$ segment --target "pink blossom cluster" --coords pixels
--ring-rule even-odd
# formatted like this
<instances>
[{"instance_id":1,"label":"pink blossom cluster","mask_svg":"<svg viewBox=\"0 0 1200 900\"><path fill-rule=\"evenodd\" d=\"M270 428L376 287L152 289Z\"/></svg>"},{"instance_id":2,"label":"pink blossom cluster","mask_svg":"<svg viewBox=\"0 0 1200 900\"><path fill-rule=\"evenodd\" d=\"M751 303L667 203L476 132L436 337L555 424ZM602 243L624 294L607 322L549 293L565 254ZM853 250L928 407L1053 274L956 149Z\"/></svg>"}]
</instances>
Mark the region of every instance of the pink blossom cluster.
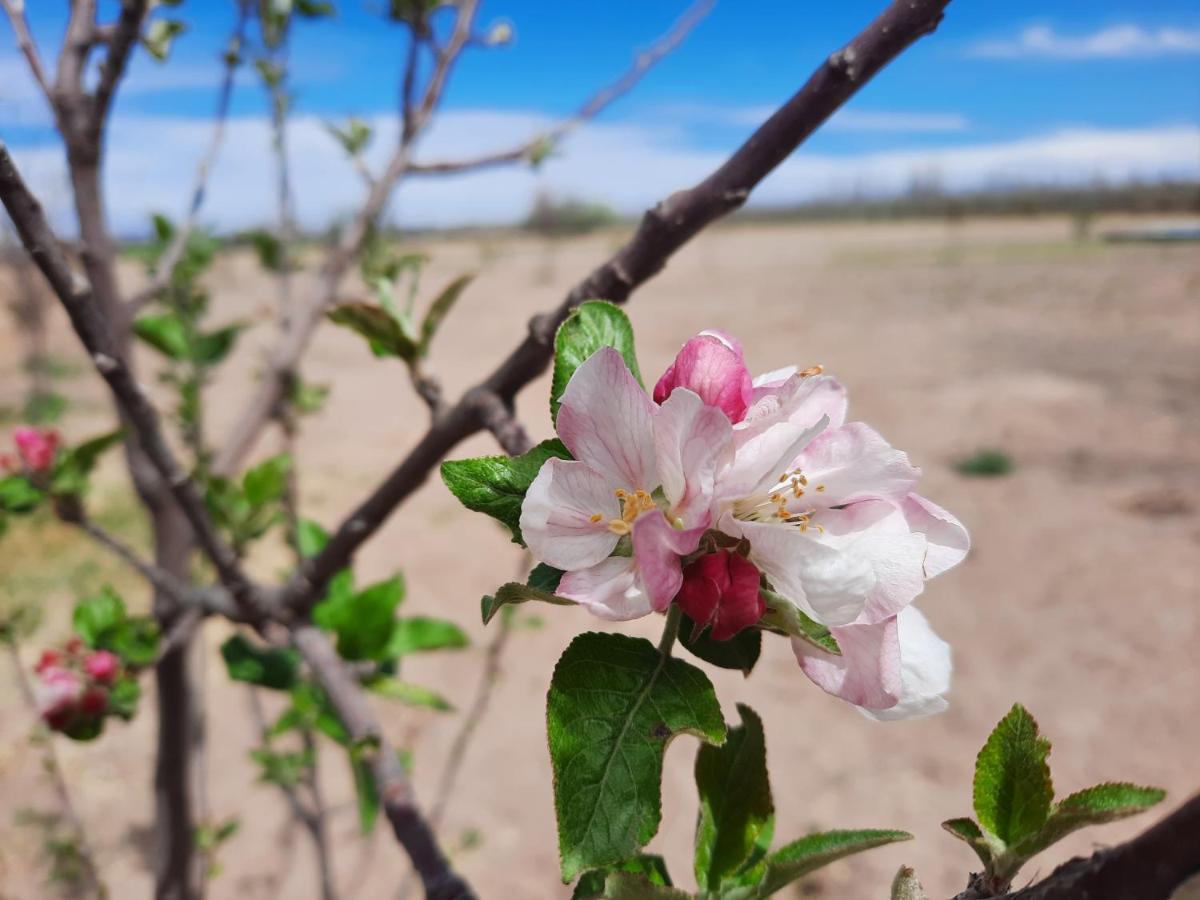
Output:
<instances>
[{"instance_id":1,"label":"pink blossom cluster","mask_svg":"<svg viewBox=\"0 0 1200 900\"><path fill-rule=\"evenodd\" d=\"M674 602L715 640L729 639L770 612L794 621L798 612L829 629L841 651L833 654L798 635L791 642L800 667L817 685L879 719L927 715L945 709L951 668L949 648L912 604L926 581L962 561L970 545L966 530L953 515L915 492L920 472L878 433L862 422L847 422L846 390L819 368L788 367L752 378L737 340L711 330L688 340L649 396L614 349L601 349L576 370L562 396L556 431L574 458L545 462L522 503L521 530L534 557L565 572L557 592L606 619L625 620L665 610Z\"/></svg>"},{"instance_id":2,"label":"pink blossom cluster","mask_svg":"<svg viewBox=\"0 0 1200 900\"><path fill-rule=\"evenodd\" d=\"M54 430L22 425L13 429L13 440L16 447L16 454L0 454L0 469L11 470L24 469L28 474L39 475L50 472L60 444L60 435Z\"/></svg>"},{"instance_id":3,"label":"pink blossom cluster","mask_svg":"<svg viewBox=\"0 0 1200 900\"><path fill-rule=\"evenodd\" d=\"M49 727L58 731L67 731L78 725L98 720L104 716L108 708L110 689L121 673L121 663L117 656L107 650L88 650L78 638L73 638L60 649L48 649L43 652L36 666L35 696L39 713Z\"/></svg>"}]
</instances>

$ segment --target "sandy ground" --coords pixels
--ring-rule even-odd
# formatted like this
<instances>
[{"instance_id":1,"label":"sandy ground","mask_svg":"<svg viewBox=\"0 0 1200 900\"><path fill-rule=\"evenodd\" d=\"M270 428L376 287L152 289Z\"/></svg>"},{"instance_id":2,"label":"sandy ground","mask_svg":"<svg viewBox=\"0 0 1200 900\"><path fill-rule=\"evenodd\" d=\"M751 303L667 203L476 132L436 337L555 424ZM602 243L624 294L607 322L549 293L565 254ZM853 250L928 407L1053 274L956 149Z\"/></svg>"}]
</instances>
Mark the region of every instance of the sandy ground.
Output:
<instances>
[{"instance_id":1,"label":"sandy ground","mask_svg":"<svg viewBox=\"0 0 1200 900\"><path fill-rule=\"evenodd\" d=\"M1197 546L1200 541L1200 256L1193 247L1074 245L1065 219L1026 221L866 225L730 226L702 235L630 304L643 370L653 378L692 331L717 326L741 335L755 370L820 362L850 386L852 417L870 422L925 469L923 492L957 513L973 531L974 549L966 563L928 586L920 606L955 649L956 673L950 712L925 721L873 723L806 682L782 640L771 640L753 677L712 673L728 718L737 701L752 703L765 720L781 840L821 827L900 827L917 839L838 864L807 880L797 896L879 898L900 863L913 864L935 898L961 888L973 857L939 828L940 820L969 812L973 757L990 728L1015 700L1030 707L1054 742L1053 771L1063 794L1106 778L1166 786L1171 807L1200 787L1197 640L1200 635ZM553 662L575 632L606 627L580 611L537 610L545 626L517 632L446 821L445 840L483 897L569 897L558 879L543 700ZM358 563L362 580L404 569L410 588L406 610L447 616L467 628L477 643L463 652L413 660L405 677L439 687L462 708L474 693L488 636L478 621L478 597L513 574L519 554L487 520L461 510L435 478L374 539ZM426 421L398 366L374 361L356 338L326 327L306 360L305 376L334 386L326 412L308 422L299 460L305 512L332 525L418 437ZM507 237L436 243L427 289L466 269L481 271L434 351L431 365L452 395L484 373L520 337L529 314L549 307L620 238L608 235L557 244ZM212 898L316 897L315 875L306 837L288 827L286 806L273 788L256 784L245 754L256 742L244 690L227 682L215 649L228 630L214 623L205 632L210 745L207 761L211 817L240 817L241 830L221 852ZM72 787L115 898L150 896L144 853L151 823L152 704L90 747L58 745ZM54 809L28 736L31 724L6 671L0 686L0 896L49 897L35 829L14 824L19 808ZM39 590L47 620L26 654L64 634L73 589L119 575L107 562L48 527L35 539L0 544L0 591ZM406 864L390 840L359 841L344 761L327 752L321 776L332 799L337 872L346 898L393 898ZM690 772L696 742L681 738L667 752L662 829L650 848L666 855L678 882L691 884L690 845L696 807ZM377 705L390 733L413 751L419 788L427 798L460 719L382 703ZM212 276L217 320L270 313L274 292L247 256L223 260ZM271 330L254 330L218 384L211 425L220 434L245 395ZM1040 857L1025 874L1047 873L1060 859L1124 837L1148 824L1148 818L1086 831ZM952 461L983 446L1004 448L1018 464L1009 478L967 479L954 473ZM64 429L74 438L105 424L99 385L83 377L69 387L81 399ZM19 399L14 338L6 319L0 332L0 405ZM520 411L534 436L549 435L544 380L521 396ZM103 503L121 505L115 464ZM55 346L73 354L63 322L55 321ZM492 451L487 438L460 447L459 456ZM278 571L277 555L256 560L264 577ZM624 630L651 636L659 625L645 620ZM145 601L129 581L131 602Z\"/></svg>"}]
</instances>

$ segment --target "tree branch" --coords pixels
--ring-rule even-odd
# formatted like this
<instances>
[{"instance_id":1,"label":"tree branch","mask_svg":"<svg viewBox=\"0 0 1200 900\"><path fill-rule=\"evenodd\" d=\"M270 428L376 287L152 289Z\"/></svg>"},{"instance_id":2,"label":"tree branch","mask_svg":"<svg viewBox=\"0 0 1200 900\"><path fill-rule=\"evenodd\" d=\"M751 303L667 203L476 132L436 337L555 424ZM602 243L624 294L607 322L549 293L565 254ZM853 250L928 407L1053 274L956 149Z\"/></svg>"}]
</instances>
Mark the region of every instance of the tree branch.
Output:
<instances>
[{"instance_id":1,"label":"tree branch","mask_svg":"<svg viewBox=\"0 0 1200 900\"><path fill-rule=\"evenodd\" d=\"M99 137L106 121L117 85L124 72L130 55L140 38L141 27L149 8L148 0L122 0L120 14L106 40L107 52L100 66L100 78L93 98L92 109L92 128ZM89 28L89 40L94 41L95 29Z\"/></svg>"},{"instance_id":2,"label":"tree branch","mask_svg":"<svg viewBox=\"0 0 1200 900\"><path fill-rule=\"evenodd\" d=\"M707 16L715 4L715 0L697 0L674 24L671 29L646 50L637 54L632 65L616 80L597 91L582 105L574 115L546 131L514 147L468 158L425 162L414 161L408 170L413 174L429 175L438 174L458 174L518 162L533 162L551 149L570 133L593 119L609 106L632 90L655 65L682 43L695 26Z\"/></svg>"},{"instance_id":3,"label":"tree branch","mask_svg":"<svg viewBox=\"0 0 1200 900\"><path fill-rule=\"evenodd\" d=\"M348 564L360 546L426 478L456 444L485 427L485 420L494 398L510 409L517 392L543 372L552 357L554 332L575 306L588 299L601 298L623 304L636 288L659 272L678 249L714 220L740 207L754 188L866 82L916 40L936 28L950 0L897 0L845 47L828 58L789 101L776 111L731 157L699 185L673 195L646 214L632 239L573 289L555 310L532 319L527 337L492 374L447 410L378 488L345 519L320 554L304 562L285 590L283 599L296 611L307 611L320 596L329 578Z\"/></svg>"},{"instance_id":4,"label":"tree branch","mask_svg":"<svg viewBox=\"0 0 1200 900\"><path fill-rule=\"evenodd\" d=\"M405 848L424 886L428 900L472 900L474 894L463 879L455 872L438 845L434 832L418 808L411 783L400 759L384 738L364 693L323 632L312 626L302 625L292 630L293 642L309 666L353 740L372 770L383 808L398 840Z\"/></svg>"},{"instance_id":5,"label":"tree branch","mask_svg":"<svg viewBox=\"0 0 1200 900\"><path fill-rule=\"evenodd\" d=\"M186 215L158 262L154 275L149 284L127 302L128 314L130 318L151 301L169 284L175 267L181 260L205 199L208 181L224 140L224 136L237 70L241 62L240 56L252 0L239 0L236 24L230 39L231 48L224 60L223 78L219 90L212 135L205 153L197 167L190 201Z\"/></svg>"}]
</instances>

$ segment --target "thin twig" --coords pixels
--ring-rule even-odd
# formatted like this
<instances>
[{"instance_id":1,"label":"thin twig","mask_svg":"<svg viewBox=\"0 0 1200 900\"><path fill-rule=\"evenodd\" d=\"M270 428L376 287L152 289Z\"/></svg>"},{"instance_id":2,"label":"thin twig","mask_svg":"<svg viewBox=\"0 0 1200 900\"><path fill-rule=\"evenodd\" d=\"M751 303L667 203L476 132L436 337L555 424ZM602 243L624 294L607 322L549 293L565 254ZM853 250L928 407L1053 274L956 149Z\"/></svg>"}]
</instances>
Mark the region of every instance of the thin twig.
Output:
<instances>
[{"instance_id":1,"label":"thin twig","mask_svg":"<svg viewBox=\"0 0 1200 900\"><path fill-rule=\"evenodd\" d=\"M514 147L456 160L414 161L410 168L412 174L428 175L439 174L455 174L519 162L532 162L550 151L572 132L593 119L609 106L632 90L655 65L682 43L687 36L709 13L715 4L715 0L697 0L675 23L671 29L646 50L637 54L632 65L613 82L598 90L570 117L549 129Z\"/></svg>"},{"instance_id":2,"label":"thin twig","mask_svg":"<svg viewBox=\"0 0 1200 900\"><path fill-rule=\"evenodd\" d=\"M39 716L38 725L43 743L43 766L53 785L63 814L75 838L76 850L84 876L95 896L102 900L110 895L102 879L82 821L73 802L70 790L58 759L53 737L43 726ZM33 715L38 718L36 698L14 640L6 639L1 642L6 645L20 694Z\"/></svg>"},{"instance_id":3,"label":"thin twig","mask_svg":"<svg viewBox=\"0 0 1200 900\"><path fill-rule=\"evenodd\" d=\"M487 379L467 392L436 421L406 457L374 492L347 516L321 552L301 565L284 592L284 602L300 613L312 607L333 574L348 565L360 546L376 531L400 503L416 490L456 444L485 427L485 417L497 402L510 409L517 392L543 372L551 360L555 330L572 310L587 299L600 298L623 304L637 287L659 272L675 252L711 222L743 205L751 190L876 73L920 37L936 29L949 0L895 0L875 21L841 50L831 55L788 102L773 114L726 162L694 188L676 193L647 213L632 239L573 289L556 309L532 320L527 337Z\"/></svg>"},{"instance_id":4,"label":"thin twig","mask_svg":"<svg viewBox=\"0 0 1200 900\"><path fill-rule=\"evenodd\" d=\"M19 6L12 0L0 0L9 18L19 49L26 57L31 73L47 99L53 105L51 98L52 87L49 82L38 51L36 43L30 33L23 3Z\"/></svg>"},{"instance_id":5,"label":"thin twig","mask_svg":"<svg viewBox=\"0 0 1200 900\"><path fill-rule=\"evenodd\" d=\"M186 214L161 257L150 283L128 301L128 309L131 316L155 298L169 283L174 269L182 258L190 237L194 229L207 192L207 184L223 143L237 71L241 62L241 53L252 0L239 0L237 20L230 39L230 46L224 59L224 71L219 89L212 134L207 148L197 167L190 201Z\"/></svg>"}]
</instances>

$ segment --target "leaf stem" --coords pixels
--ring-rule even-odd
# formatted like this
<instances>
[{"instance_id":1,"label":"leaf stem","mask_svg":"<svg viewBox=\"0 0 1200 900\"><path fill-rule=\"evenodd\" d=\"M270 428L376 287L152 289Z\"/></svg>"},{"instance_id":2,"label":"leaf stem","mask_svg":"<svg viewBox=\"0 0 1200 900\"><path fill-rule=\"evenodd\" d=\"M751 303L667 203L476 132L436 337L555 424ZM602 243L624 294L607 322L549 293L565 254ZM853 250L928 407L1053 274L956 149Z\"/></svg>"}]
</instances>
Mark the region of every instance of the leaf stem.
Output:
<instances>
[{"instance_id":1,"label":"leaf stem","mask_svg":"<svg viewBox=\"0 0 1200 900\"><path fill-rule=\"evenodd\" d=\"M658 652L665 657L670 656L677 637L682 615L681 607L676 604L672 603L667 612L663 633L658 645Z\"/></svg>"}]
</instances>

